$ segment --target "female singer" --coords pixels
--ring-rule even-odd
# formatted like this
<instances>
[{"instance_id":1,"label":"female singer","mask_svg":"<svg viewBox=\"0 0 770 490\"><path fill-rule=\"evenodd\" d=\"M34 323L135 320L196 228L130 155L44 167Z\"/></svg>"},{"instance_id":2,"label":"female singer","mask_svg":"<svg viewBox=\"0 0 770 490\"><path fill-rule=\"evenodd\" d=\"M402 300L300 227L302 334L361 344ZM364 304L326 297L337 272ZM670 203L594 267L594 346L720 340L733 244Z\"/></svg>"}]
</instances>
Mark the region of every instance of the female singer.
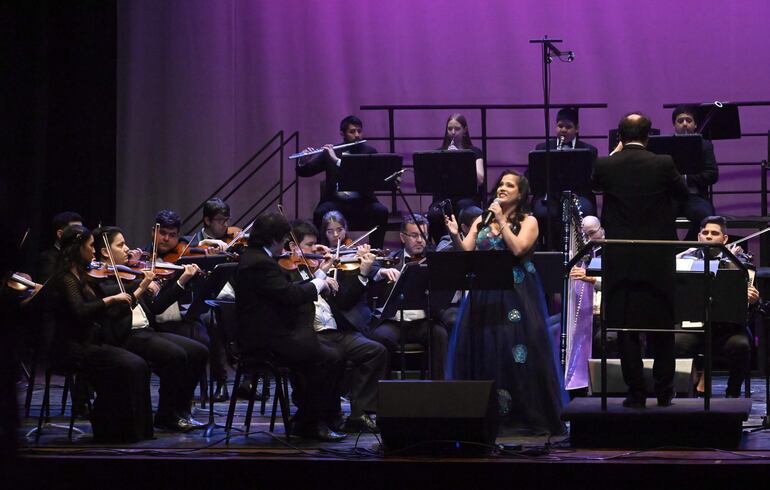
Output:
<instances>
[{"instance_id":1,"label":"female singer","mask_svg":"<svg viewBox=\"0 0 770 490\"><path fill-rule=\"evenodd\" d=\"M207 362L208 350L204 345L194 340L172 333L156 331L156 316L164 312L181 297L187 282L195 272L187 268L178 279L168 281L154 298L147 280L143 280L132 294L136 299L136 306L132 308L124 304L109 309L108 320L103 323L105 341L134 353L147 360L160 379L158 410L155 419L155 427L176 432L184 432L204 425L191 418L190 410L195 388ZM126 265L129 250L121 230L116 227L101 227L93 233L97 246L97 258L101 261L109 261L109 254L117 265ZM115 278L100 282L97 294L107 297L119 288ZM133 290L127 285L127 290Z\"/></svg>"},{"instance_id":2,"label":"female singer","mask_svg":"<svg viewBox=\"0 0 770 490\"><path fill-rule=\"evenodd\" d=\"M546 313L543 289L531 259L538 232L537 220L528 212L529 187L527 179L516 171L504 171L495 186L495 201L489 206L489 210L476 220L465 238L460 241L458 225L453 215L447 219L446 224L457 246L463 250L509 250L517 259L511 272L512 290L473 291L471 312L466 298L460 308L459 319L450 341L447 372L449 379L494 379L497 383L501 420L506 425L531 432L557 434L564 432L560 418L563 396L558 377L558 370L545 323ZM476 327L471 326L470 314Z\"/></svg>"},{"instance_id":3,"label":"female singer","mask_svg":"<svg viewBox=\"0 0 770 490\"><path fill-rule=\"evenodd\" d=\"M436 245L445 233L444 221L445 217L444 207L440 203L448 199L452 204L452 212L459 215L460 210L470 206L479 206L483 189L485 173L482 150L472 144L467 121L464 115L456 113L449 116L446 122L444 138L440 150L471 150L476 158L476 182L478 187L476 195L460 196L450 196L434 195L428 213L429 228L432 239Z\"/></svg>"},{"instance_id":4,"label":"female singer","mask_svg":"<svg viewBox=\"0 0 770 490\"><path fill-rule=\"evenodd\" d=\"M98 298L87 275L87 267L94 258L94 238L89 230L79 225L72 225L65 228L61 240L61 252L57 264L57 272L52 280L57 292L56 319L56 339L53 350L54 366L77 366L80 374L95 387L96 397L90 418L95 442L128 442L153 438L152 409L150 395L150 370L144 359L124 349L102 343L99 326L95 321L101 321L109 307L121 305L127 308L134 299L126 292Z\"/></svg>"}]
</instances>

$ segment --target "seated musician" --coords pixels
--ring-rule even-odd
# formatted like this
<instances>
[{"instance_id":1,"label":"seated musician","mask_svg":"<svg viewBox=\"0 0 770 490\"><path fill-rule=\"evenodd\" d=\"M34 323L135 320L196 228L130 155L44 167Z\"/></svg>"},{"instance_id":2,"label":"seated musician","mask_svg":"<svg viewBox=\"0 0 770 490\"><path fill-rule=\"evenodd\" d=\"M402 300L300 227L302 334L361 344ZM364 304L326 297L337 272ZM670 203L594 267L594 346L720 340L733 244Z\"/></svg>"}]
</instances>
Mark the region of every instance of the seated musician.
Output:
<instances>
[{"instance_id":1,"label":"seated musician","mask_svg":"<svg viewBox=\"0 0 770 490\"><path fill-rule=\"evenodd\" d=\"M177 432L184 432L204 425L192 419L190 411L193 395L205 367L208 356L208 349L199 342L177 334L160 331L158 327L157 316L164 312L183 295L186 284L196 271L196 266L187 268L178 279L168 281L154 296L152 283L155 275L148 271L137 286L137 281L125 284L126 290L130 291L135 300L133 307L117 305L108 309L103 327L105 343L123 348L147 360L160 379L159 404L155 419L155 427ZM116 265L125 265L128 260L128 247L122 231L116 227L102 227L94 231L97 261L110 263L110 251ZM98 283L97 295L104 297L115 294L120 288L113 276ZM105 246L105 237L110 250Z\"/></svg>"},{"instance_id":2,"label":"seated musician","mask_svg":"<svg viewBox=\"0 0 770 490\"><path fill-rule=\"evenodd\" d=\"M374 248L382 248L388 221L388 209L378 201L374 194L370 193L364 194L357 192L338 192L337 172L343 155L348 154L372 154L377 153L376 149L364 143L336 150L330 144L324 145L323 152L297 160L296 172L299 177L310 177L325 171L325 182L319 203L314 211L313 223L320 229L323 216L332 209L340 211L351 220L365 222L367 227L372 228L377 225L378 229L370 236L370 242ZM344 118L340 124L340 131L344 144L352 143L363 140L363 123L358 117L350 115ZM312 151L313 147L305 150Z\"/></svg>"},{"instance_id":3,"label":"seated musician","mask_svg":"<svg viewBox=\"0 0 770 490\"><path fill-rule=\"evenodd\" d=\"M367 285L374 274L373 266L376 259L367 245L359 248L360 267L354 270L336 270L336 279L340 288L335 295L319 295L315 303L315 315L313 326L321 342L334 348L343 360L353 364L350 382L350 414L341 429L345 432L378 432L377 427L368 414L376 412L377 386L379 380L386 378L389 363L387 350L382 344L366 337L371 319L371 311L367 305ZM293 226L294 236L305 253L315 253L319 232L312 223L301 221ZM339 392L340 397L346 393Z\"/></svg>"},{"instance_id":4,"label":"seated musician","mask_svg":"<svg viewBox=\"0 0 770 490\"><path fill-rule=\"evenodd\" d=\"M428 340L432 339L430 346L432 363L431 368L432 378L439 380L444 379L444 374L448 343L448 337L446 327L428 317L425 310L404 310L405 332L405 343L419 343L428 349ZM402 222L400 236L403 247L400 251L394 252L391 256L398 260L399 266L403 267L405 263L422 259L426 250L426 241L423 235L427 236L428 230L428 222L422 215L416 214L414 219L410 216L405 216ZM401 341L401 329L399 325L400 313L391 318L380 319L375 322L371 337L387 347L391 355L400 349ZM378 280L387 279L391 281L397 280L400 274L398 269L380 268L373 279Z\"/></svg>"},{"instance_id":5,"label":"seated musician","mask_svg":"<svg viewBox=\"0 0 770 490\"><path fill-rule=\"evenodd\" d=\"M552 150L589 149L593 154L595 159L599 152L596 147L579 139L579 114L577 108L563 108L557 112L556 123L556 137L548 141L548 148ZM534 195L532 203L533 214L537 219L543 235L550 233L554 236L559 236L561 221L561 201L559 196L551 196L546 202L546 195ZM572 189L577 195L584 215L596 215L595 197L589 189ZM546 150L546 143L539 143L535 150ZM546 228L546 223L550 213L551 229Z\"/></svg>"},{"instance_id":6,"label":"seated musician","mask_svg":"<svg viewBox=\"0 0 770 490\"><path fill-rule=\"evenodd\" d=\"M53 222L54 241L51 247L42 252L38 260L37 267L37 272L34 279L39 283L44 283L52 277L61 251L61 245L60 241L65 228L70 225L83 225L83 219L77 212L65 211L54 216Z\"/></svg>"},{"instance_id":7,"label":"seated musician","mask_svg":"<svg viewBox=\"0 0 770 490\"><path fill-rule=\"evenodd\" d=\"M341 375L341 361L335 349L321 342L313 327L315 312L314 303L320 295L331 288L336 289L338 283L324 274L332 264L331 258L323 262L310 280L302 283L291 281L275 260L282 252L291 228L287 220L280 213L266 212L257 217L250 233L248 245L239 262L235 280L236 304L238 315L238 343L245 359L250 353L274 355L278 364L290 367L294 401L298 408L292 424L292 432L302 437L334 442L343 440L346 436L332 430L328 425L338 416L338 395L335 388Z\"/></svg>"},{"instance_id":8,"label":"seated musician","mask_svg":"<svg viewBox=\"0 0 770 490\"><path fill-rule=\"evenodd\" d=\"M201 342L209 349L211 368L211 374L216 384L214 402L221 402L229 399L229 394L227 388L227 356L221 331L217 328L210 330L204 326L209 324L205 318L197 319L187 319L179 324L176 314L169 318L173 321L167 325L163 323L168 317L161 317L160 330L193 338ZM154 223L159 224L157 240L157 261L176 261L182 253L188 251L194 246L218 246L218 242L207 239L200 241L195 245L186 237L181 234L181 216L173 210L162 210L156 214ZM232 287L228 282L223 289L217 299L234 300L234 295ZM144 247L145 253L152 253L153 246L151 242ZM150 237L152 241L155 237L155 228L153 226Z\"/></svg>"},{"instance_id":9,"label":"seated musician","mask_svg":"<svg viewBox=\"0 0 770 490\"><path fill-rule=\"evenodd\" d=\"M153 438L152 409L150 395L150 370L144 359L128 350L104 343L98 323L103 321L104 315L121 308L128 308L134 299L130 294L122 293L97 297L94 291L95 284L87 274L87 269L94 257L94 239L92 233L81 225L75 224L64 228L60 238L59 255L51 283L57 293L53 301L52 311L57 317L54 348L52 352L53 365L60 367L78 366L78 374L94 387L97 395L90 418L95 442L131 442Z\"/></svg>"},{"instance_id":10,"label":"seated musician","mask_svg":"<svg viewBox=\"0 0 770 490\"><path fill-rule=\"evenodd\" d=\"M481 149L473 145L469 132L467 119L464 115L456 113L450 115L446 122L442 144L439 150L470 150L475 154L477 192L473 195L465 196L456 196L434 195L427 214L432 242L437 245L446 232L445 219L445 208L441 203L445 200L451 202L453 212L458 215L464 209L470 206L478 207L481 203L485 176L484 156Z\"/></svg>"},{"instance_id":11,"label":"seated musician","mask_svg":"<svg viewBox=\"0 0 770 490\"><path fill-rule=\"evenodd\" d=\"M721 353L726 357L729 371L726 392L727 398L735 398L740 397L742 385L749 373L751 353L751 335L746 324L718 323L712 323L712 345L714 353ZM701 222L698 242L714 242L726 244L730 238L726 233L726 219L721 216L708 216ZM677 333L675 337L675 352L677 357L684 358L694 357L699 352L703 351L703 336L698 334ZM681 257L702 260L705 253L711 253L711 259L720 260L720 267L731 264L722 256L722 252L717 249L704 249L698 248L686 251ZM754 286L749 285L747 289L748 306L751 311L758 302L760 293ZM704 380L702 375L696 387L696 393L701 395L704 391ZM741 253L736 253L737 258L742 259L746 256ZM687 331L682 326L678 326L676 330ZM703 366L696 366L700 372Z\"/></svg>"},{"instance_id":12,"label":"seated musician","mask_svg":"<svg viewBox=\"0 0 770 490\"><path fill-rule=\"evenodd\" d=\"M203 228L193 235L190 241L190 247L212 247L222 250L226 250L230 239L227 235L230 221L230 206L219 198L212 198L205 202L203 208Z\"/></svg>"},{"instance_id":13,"label":"seated musician","mask_svg":"<svg viewBox=\"0 0 770 490\"><path fill-rule=\"evenodd\" d=\"M675 210L676 216L683 216L693 222L684 240L694 241L699 232L699 227L703 219L714 214L714 207L708 198L708 187L716 183L719 176L717 163L715 158L713 142L703 139L702 146L703 170L696 174L684 174L685 180L690 193L686 198L675 202ZM672 113L672 121L675 133L680 135L695 134L698 129L698 122L695 117L695 106L679 105Z\"/></svg>"}]
</instances>

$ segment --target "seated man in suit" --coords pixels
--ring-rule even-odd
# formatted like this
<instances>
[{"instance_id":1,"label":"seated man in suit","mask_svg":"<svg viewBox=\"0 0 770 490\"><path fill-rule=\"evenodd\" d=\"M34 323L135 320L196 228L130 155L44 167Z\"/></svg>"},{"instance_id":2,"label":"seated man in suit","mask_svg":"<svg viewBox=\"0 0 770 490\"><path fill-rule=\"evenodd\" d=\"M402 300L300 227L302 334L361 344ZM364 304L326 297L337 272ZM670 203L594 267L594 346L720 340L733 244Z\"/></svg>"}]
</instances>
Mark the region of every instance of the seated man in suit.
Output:
<instances>
[{"instance_id":1,"label":"seated man in suit","mask_svg":"<svg viewBox=\"0 0 770 490\"><path fill-rule=\"evenodd\" d=\"M361 247L359 255L360 267L356 270L345 271L337 270L335 275L340 288L335 295L319 295L315 302L315 316L313 322L313 327L322 343L337 350L341 358L353 365L350 383L350 414L342 427L343 432L378 432L376 425L368 414L376 412L377 392L378 380L386 378L389 361L386 348L378 342L366 337L371 319L371 311L367 305L367 286L374 274L373 266L375 257L370 253L368 245ZM293 232L304 253L313 253L318 245L319 232L311 222L301 221L294 225Z\"/></svg>"},{"instance_id":2,"label":"seated man in suit","mask_svg":"<svg viewBox=\"0 0 770 490\"><path fill-rule=\"evenodd\" d=\"M275 260L282 252L291 228L288 222L280 213L268 212L260 215L255 221L249 237L248 246L240 260L236 274L235 286L238 321L237 338L244 356L253 353L274 355L279 363L291 367L294 400L298 407L292 428L295 435L331 442L342 441L346 436L330 429L328 422L338 414L338 396L335 390L340 374L341 360L335 349L321 343L313 328L315 309L314 303L320 295L331 288L335 291L338 283L324 274L332 265L331 257L323 262L313 278L304 282L293 282Z\"/></svg>"},{"instance_id":3,"label":"seated man in suit","mask_svg":"<svg viewBox=\"0 0 770 490\"><path fill-rule=\"evenodd\" d=\"M714 207L708 198L708 187L716 183L719 177L717 163L715 157L713 143L703 138L702 154L703 160L703 170L695 174L685 174L684 177L690 193L687 198L677 202L675 209L676 215L688 218L692 223L684 240L695 241L699 231L699 227L703 219L714 214ZM680 105L673 110L672 119L675 134L695 134L698 128L698 123L695 117L696 111L694 106Z\"/></svg>"},{"instance_id":4,"label":"seated man in suit","mask_svg":"<svg viewBox=\"0 0 770 490\"><path fill-rule=\"evenodd\" d=\"M372 154L377 153L376 149L364 143L359 144L334 151L332 143L323 146L324 151L315 155L298 159L296 170L298 177L310 177L325 171L325 184L319 203L314 211L314 224L320 229L323 216L329 211L338 210L349 219L369 223L370 227L378 226L377 230L370 236L370 242L373 248L382 248L388 221L388 209L378 201L374 194L369 193L365 194L357 192L338 192L337 179L338 168L341 163L341 157L345 154ZM350 115L344 118L339 125L344 144L363 140L363 123L358 117ZM306 150L312 151L313 147Z\"/></svg>"},{"instance_id":5,"label":"seated man in suit","mask_svg":"<svg viewBox=\"0 0 770 490\"><path fill-rule=\"evenodd\" d=\"M595 159L599 153L596 147L579 139L579 123L578 110L574 108L562 108L557 114L556 138L549 140L548 148L555 151L559 151L575 149L589 149ZM561 205L560 196L546 196L541 194L533 197L532 205L533 215L537 218L542 234L551 233L554 237L559 235L561 228ZM596 215L595 198L589 187L585 189L572 189L577 195L584 215ZM536 146L536 150L546 150L546 143L541 143ZM551 223L550 230L546 225L549 214ZM554 241L558 248L558 242Z\"/></svg>"},{"instance_id":6,"label":"seated man in suit","mask_svg":"<svg viewBox=\"0 0 770 490\"><path fill-rule=\"evenodd\" d=\"M727 359L729 374L726 391L726 397L731 398L736 398L740 396L743 382L749 374L751 354L751 336L746 324L713 323L712 348L714 352L721 352ZM709 216L704 219L700 225L699 242L714 242L726 244L730 238L726 233L726 219L721 216ZM698 353L703 351L703 335L691 334L675 334L675 348L676 356L684 358L694 357ZM750 311L759 301L759 291L750 284L747 290L748 303ZM704 249L690 249L681 255L682 258L703 259ZM733 265L727 261L723 261L722 253L717 249L711 249L712 253L711 259L720 260L720 267ZM704 390L704 378L701 377L696 388L697 393L702 394ZM745 255L736 253L739 259ZM703 366L696 366L700 372Z\"/></svg>"},{"instance_id":7,"label":"seated man in suit","mask_svg":"<svg viewBox=\"0 0 770 490\"><path fill-rule=\"evenodd\" d=\"M448 344L448 336L446 328L439 323L428 317L425 310L404 310L405 334L405 343L414 342L420 343L427 348L431 338L430 346L432 363L431 368L432 378L438 380L444 379L445 367ZM416 214L414 219L410 216L405 216L402 222L400 236L403 248L392 255L403 268L405 263L423 259L426 249L426 240L428 229L428 222L422 215ZM399 324L400 314L396 314L394 317L378 320L372 333L372 337L387 347L391 355L399 349L401 341L401 328ZM382 268L377 271L374 280L386 279L395 281L399 276L399 269L388 269Z\"/></svg>"}]
</instances>

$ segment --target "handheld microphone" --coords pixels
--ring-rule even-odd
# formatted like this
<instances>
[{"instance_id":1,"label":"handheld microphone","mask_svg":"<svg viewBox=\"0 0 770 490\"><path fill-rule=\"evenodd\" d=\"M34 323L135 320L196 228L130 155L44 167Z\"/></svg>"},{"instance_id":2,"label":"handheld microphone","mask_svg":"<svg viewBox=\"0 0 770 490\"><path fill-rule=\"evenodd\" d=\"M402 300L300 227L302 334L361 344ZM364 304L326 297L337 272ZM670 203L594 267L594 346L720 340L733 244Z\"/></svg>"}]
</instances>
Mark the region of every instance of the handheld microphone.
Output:
<instances>
[{"instance_id":1,"label":"handheld microphone","mask_svg":"<svg viewBox=\"0 0 770 490\"><path fill-rule=\"evenodd\" d=\"M559 136L557 139L556 145L556 149L558 150L562 150L563 148L564 141L565 137L563 136Z\"/></svg>"},{"instance_id":2,"label":"handheld microphone","mask_svg":"<svg viewBox=\"0 0 770 490\"><path fill-rule=\"evenodd\" d=\"M482 228L487 226L491 223L494 218L494 213L487 209L482 216ZM499 198L495 198L493 202L494 203L500 204L501 200Z\"/></svg>"}]
</instances>

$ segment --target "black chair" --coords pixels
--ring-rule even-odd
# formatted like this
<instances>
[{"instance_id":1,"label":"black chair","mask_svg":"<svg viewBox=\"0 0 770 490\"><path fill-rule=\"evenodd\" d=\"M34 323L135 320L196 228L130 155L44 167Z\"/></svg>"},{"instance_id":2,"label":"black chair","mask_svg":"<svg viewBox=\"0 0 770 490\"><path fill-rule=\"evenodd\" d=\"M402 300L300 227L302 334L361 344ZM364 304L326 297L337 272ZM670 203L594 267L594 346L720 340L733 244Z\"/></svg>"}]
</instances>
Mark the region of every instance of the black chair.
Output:
<instances>
[{"instance_id":1,"label":"black chair","mask_svg":"<svg viewBox=\"0 0 770 490\"><path fill-rule=\"evenodd\" d=\"M64 382L61 405L61 416L65 413L68 396L72 390L77 372L77 368L59 369L52 367L47 367L45 375L45 383L44 394L38 419L37 427L28 433L29 437L33 431L35 434L35 442L38 442L43 429L44 425L57 426L54 424L50 424L50 390L51 378L53 374L58 374L64 376ZM72 433L76 430L74 427L74 422L77 415L77 411L74 402L71 405L70 416L68 428L68 439L72 442ZM90 397L86 396L89 412L92 408Z\"/></svg>"},{"instance_id":2,"label":"black chair","mask_svg":"<svg viewBox=\"0 0 770 490\"><path fill-rule=\"evenodd\" d=\"M234 386L238 386L244 374L250 374L255 380L260 374L267 373L275 379L275 387L269 431L274 432L277 407L280 402L281 413L284 425L286 438L290 439L291 428L288 383L289 369L278 365L273 355L268 353L243 353L238 356ZM248 437L256 396L257 382L254 382L250 393L245 421L246 434ZM226 444L229 444L235 411L237 397L233 396L230 401L225 427L226 435ZM269 377L265 377L263 389L267 389L269 382ZM261 412L264 416L266 398L263 398Z\"/></svg>"}]
</instances>

